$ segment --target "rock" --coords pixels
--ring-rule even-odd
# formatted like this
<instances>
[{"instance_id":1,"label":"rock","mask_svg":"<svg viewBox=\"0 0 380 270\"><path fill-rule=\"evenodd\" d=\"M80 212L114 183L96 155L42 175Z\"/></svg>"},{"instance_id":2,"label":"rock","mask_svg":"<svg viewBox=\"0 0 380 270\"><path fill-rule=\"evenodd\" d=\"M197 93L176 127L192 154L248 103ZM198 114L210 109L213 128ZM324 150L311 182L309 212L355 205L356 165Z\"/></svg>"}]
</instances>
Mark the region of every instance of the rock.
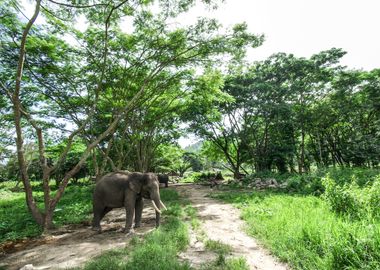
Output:
<instances>
[{"instance_id":1,"label":"rock","mask_svg":"<svg viewBox=\"0 0 380 270\"><path fill-rule=\"evenodd\" d=\"M255 184L260 183L263 181L259 178L255 178L254 180L253 178L253 181Z\"/></svg>"},{"instance_id":2,"label":"rock","mask_svg":"<svg viewBox=\"0 0 380 270\"><path fill-rule=\"evenodd\" d=\"M278 185L277 181L275 179L271 178L267 179L266 178L265 183L268 185Z\"/></svg>"},{"instance_id":3,"label":"rock","mask_svg":"<svg viewBox=\"0 0 380 270\"><path fill-rule=\"evenodd\" d=\"M278 186L281 188L287 188L288 184L289 183L285 182L281 184Z\"/></svg>"},{"instance_id":4,"label":"rock","mask_svg":"<svg viewBox=\"0 0 380 270\"><path fill-rule=\"evenodd\" d=\"M22 270L33 270L34 269L33 264L28 264L26 265L19 269Z\"/></svg>"}]
</instances>

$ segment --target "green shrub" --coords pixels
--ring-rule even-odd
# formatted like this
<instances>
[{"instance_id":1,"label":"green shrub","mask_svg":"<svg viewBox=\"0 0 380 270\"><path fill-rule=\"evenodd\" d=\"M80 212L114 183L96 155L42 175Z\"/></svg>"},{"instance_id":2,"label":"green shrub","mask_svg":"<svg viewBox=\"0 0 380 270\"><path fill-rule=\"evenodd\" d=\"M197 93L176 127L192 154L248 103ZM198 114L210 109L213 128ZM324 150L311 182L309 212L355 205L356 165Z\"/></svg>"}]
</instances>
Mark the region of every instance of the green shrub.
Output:
<instances>
[{"instance_id":1,"label":"green shrub","mask_svg":"<svg viewBox=\"0 0 380 270\"><path fill-rule=\"evenodd\" d=\"M288 183L284 191L301 194L310 194L318 196L322 195L325 191L325 187L322 182L322 179L329 175L340 185L350 184L353 178L359 187L367 186L373 183L378 175L380 175L380 170L364 168L326 168L324 169L319 169L315 171L303 174L287 173L282 174L270 172L263 172L251 174L242 179L243 185L248 185L258 178L263 179L275 179L279 183ZM233 182L231 188L242 187L241 183Z\"/></svg>"},{"instance_id":2,"label":"green shrub","mask_svg":"<svg viewBox=\"0 0 380 270\"><path fill-rule=\"evenodd\" d=\"M373 182L364 187L359 186L355 177L352 179L351 183L345 183L340 185L328 174L322 181L326 190L323 198L327 201L334 212L347 216L354 219L365 219L380 218L380 176L379 174Z\"/></svg>"},{"instance_id":3,"label":"green shrub","mask_svg":"<svg viewBox=\"0 0 380 270\"><path fill-rule=\"evenodd\" d=\"M215 173L217 172L211 172L205 171L203 172L194 172L188 176L183 180L180 182L189 182L199 184L205 183L209 183L210 180L213 179L219 174L221 175L221 172Z\"/></svg>"}]
</instances>

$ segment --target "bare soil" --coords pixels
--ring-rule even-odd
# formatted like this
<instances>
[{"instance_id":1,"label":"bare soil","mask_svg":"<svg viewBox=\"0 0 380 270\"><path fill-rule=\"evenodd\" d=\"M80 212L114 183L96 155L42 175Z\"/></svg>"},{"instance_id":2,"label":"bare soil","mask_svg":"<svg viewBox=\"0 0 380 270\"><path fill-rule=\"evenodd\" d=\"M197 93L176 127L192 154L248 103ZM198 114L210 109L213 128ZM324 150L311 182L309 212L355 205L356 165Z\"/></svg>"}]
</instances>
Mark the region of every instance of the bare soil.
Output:
<instances>
[{"instance_id":1,"label":"bare soil","mask_svg":"<svg viewBox=\"0 0 380 270\"><path fill-rule=\"evenodd\" d=\"M103 233L99 234L91 230L89 226L84 224L62 227L48 236L41 237L15 247L7 253L0 256L0 265L10 270L19 269L28 264L32 264L34 269L65 269L83 266L86 262L108 250L127 246L132 236L120 232L124 226L125 218L125 209L115 209L106 215L102 222ZM202 229L208 239L222 242L231 246L233 251L231 256L238 257L244 257L251 269L276 270L290 269L285 264L281 263L244 232L244 223L240 218L240 211L232 206L213 199L207 196L212 190L208 187L193 185L174 185L168 188L175 188L182 196L186 196L197 210ZM180 259L188 261L195 269L215 259L217 254L206 250L203 242L196 237L196 232L191 230L190 245L186 252L179 254ZM155 222L154 211L147 201L144 208L141 227L135 230L135 234L143 235L154 229Z\"/></svg>"},{"instance_id":2,"label":"bare soil","mask_svg":"<svg viewBox=\"0 0 380 270\"><path fill-rule=\"evenodd\" d=\"M240 214L239 210L228 204L213 199L207 196L212 190L208 187L192 185L190 186L180 186L176 187L177 191L181 194L189 198L193 206L197 209L198 217L201 221L201 226L203 231L208 239L221 242L230 246L233 250L231 256L236 257L244 257L249 265L250 269L271 270L280 270L291 269L286 265L281 263L266 250L254 239L248 236L244 231L245 224L240 218ZM188 259L193 267L197 267L206 262L214 261L216 255L207 251L201 241L197 240L192 237L192 241L190 241L190 247L185 253L181 254L182 258Z\"/></svg>"}]
</instances>

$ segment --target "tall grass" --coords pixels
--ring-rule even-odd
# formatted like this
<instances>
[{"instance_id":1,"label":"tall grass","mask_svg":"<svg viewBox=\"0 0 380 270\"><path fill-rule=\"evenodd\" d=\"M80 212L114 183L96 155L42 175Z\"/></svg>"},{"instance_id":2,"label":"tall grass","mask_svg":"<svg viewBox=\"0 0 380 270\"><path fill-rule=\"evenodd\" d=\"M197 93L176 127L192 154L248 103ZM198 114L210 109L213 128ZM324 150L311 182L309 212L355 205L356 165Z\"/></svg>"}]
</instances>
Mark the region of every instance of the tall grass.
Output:
<instances>
[{"instance_id":1,"label":"tall grass","mask_svg":"<svg viewBox=\"0 0 380 270\"><path fill-rule=\"evenodd\" d=\"M242 209L242 217L247 223L247 230L250 235L257 237L281 259L288 262L295 269L380 269L380 222L375 220L363 220L351 221L332 212L328 204L320 198L309 196L292 196L284 194L277 194L253 192L245 193L234 192L215 195L216 197L235 204Z\"/></svg>"},{"instance_id":2,"label":"tall grass","mask_svg":"<svg viewBox=\"0 0 380 270\"><path fill-rule=\"evenodd\" d=\"M12 240L12 241L37 236L41 234L42 230L36 223L28 210L25 200L25 195L22 189L15 191L13 189L15 182L7 182L5 183L1 183L0 190L1 197L0 202L0 243L5 241ZM55 209L54 216L54 225L59 226L66 224L80 223L85 220L88 220L92 211L92 186L71 185L66 188L65 193ZM43 193L39 191L34 194L34 197L41 209L43 208ZM34 182L33 185L37 185L41 183Z\"/></svg>"}]
</instances>

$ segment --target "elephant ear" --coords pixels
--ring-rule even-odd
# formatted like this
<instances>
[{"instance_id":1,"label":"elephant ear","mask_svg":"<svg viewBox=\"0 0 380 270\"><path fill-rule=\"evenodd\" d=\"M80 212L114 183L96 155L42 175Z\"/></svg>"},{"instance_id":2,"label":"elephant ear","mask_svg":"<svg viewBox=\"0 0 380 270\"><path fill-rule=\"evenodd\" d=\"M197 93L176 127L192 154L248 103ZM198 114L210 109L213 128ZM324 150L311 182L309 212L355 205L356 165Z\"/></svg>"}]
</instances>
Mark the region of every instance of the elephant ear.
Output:
<instances>
[{"instance_id":1,"label":"elephant ear","mask_svg":"<svg viewBox=\"0 0 380 270\"><path fill-rule=\"evenodd\" d=\"M138 193L141 193L142 187L142 181L139 181L141 180L137 178L133 178L129 180L129 184L130 190L131 188L134 192Z\"/></svg>"},{"instance_id":2,"label":"elephant ear","mask_svg":"<svg viewBox=\"0 0 380 270\"><path fill-rule=\"evenodd\" d=\"M143 186L147 184L147 175L145 174L138 173L134 173L129 175L129 188L133 190L133 191L137 193L141 193Z\"/></svg>"}]
</instances>

